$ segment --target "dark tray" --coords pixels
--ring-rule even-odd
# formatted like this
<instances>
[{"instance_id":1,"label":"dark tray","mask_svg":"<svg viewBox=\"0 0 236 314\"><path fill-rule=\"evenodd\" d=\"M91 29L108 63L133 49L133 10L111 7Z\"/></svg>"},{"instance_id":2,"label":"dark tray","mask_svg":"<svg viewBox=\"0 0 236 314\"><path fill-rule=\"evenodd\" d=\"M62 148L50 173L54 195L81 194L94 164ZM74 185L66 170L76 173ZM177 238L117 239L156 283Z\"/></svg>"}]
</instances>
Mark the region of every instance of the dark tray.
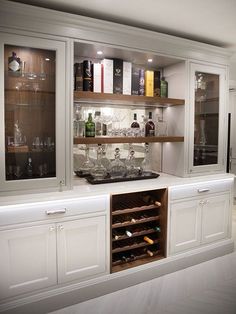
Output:
<instances>
[{"instance_id":1,"label":"dark tray","mask_svg":"<svg viewBox=\"0 0 236 314\"><path fill-rule=\"evenodd\" d=\"M94 178L94 177L90 175L85 177L87 181L91 184L97 184L112 183L116 182L131 181L139 180L150 179L156 178L160 176L158 173L157 173L152 172L147 175L139 175L135 177L130 177L114 178L108 177L99 180Z\"/></svg>"}]
</instances>

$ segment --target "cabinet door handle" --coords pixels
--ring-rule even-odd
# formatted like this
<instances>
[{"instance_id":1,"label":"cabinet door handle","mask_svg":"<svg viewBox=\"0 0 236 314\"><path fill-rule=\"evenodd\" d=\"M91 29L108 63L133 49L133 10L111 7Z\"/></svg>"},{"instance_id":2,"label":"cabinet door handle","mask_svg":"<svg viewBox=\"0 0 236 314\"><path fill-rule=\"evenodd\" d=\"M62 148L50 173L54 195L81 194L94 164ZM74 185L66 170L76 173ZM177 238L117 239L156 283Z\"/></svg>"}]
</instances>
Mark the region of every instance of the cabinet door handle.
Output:
<instances>
[{"instance_id":1,"label":"cabinet door handle","mask_svg":"<svg viewBox=\"0 0 236 314\"><path fill-rule=\"evenodd\" d=\"M55 227L51 226L50 225L49 230L51 232L55 230Z\"/></svg>"},{"instance_id":2,"label":"cabinet door handle","mask_svg":"<svg viewBox=\"0 0 236 314\"><path fill-rule=\"evenodd\" d=\"M64 226L62 225L58 225L57 229L58 227L58 231L59 229L60 231L64 229Z\"/></svg>"},{"instance_id":3,"label":"cabinet door handle","mask_svg":"<svg viewBox=\"0 0 236 314\"><path fill-rule=\"evenodd\" d=\"M211 190L207 188L203 189L198 189L198 193L210 192L209 191Z\"/></svg>"},{"instance_id":4,"label":"cabinet door handle","mask_svg":"<svg viewBox=\"0 0 236 314\"><path fill-rule=\"evenodd\" d=\"M62 209L54 210L46 210L45 214L46 213L48 215L61 214L66 213L66 208Z\"/></svg>"}]
</instances>

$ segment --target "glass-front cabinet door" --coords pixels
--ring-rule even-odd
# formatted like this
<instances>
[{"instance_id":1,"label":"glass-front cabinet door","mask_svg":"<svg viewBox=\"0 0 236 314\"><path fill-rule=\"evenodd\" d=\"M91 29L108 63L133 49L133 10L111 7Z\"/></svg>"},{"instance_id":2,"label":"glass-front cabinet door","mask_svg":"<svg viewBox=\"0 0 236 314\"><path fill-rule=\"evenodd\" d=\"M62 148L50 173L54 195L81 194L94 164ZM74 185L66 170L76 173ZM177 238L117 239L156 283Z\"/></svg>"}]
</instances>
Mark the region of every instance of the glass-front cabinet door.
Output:
<instances>
[{"instance_id":1,"label":"glass-front cabinet door","mask_svg":"<svg viewBox=\"0 0 236 314\"><path fill-rule=\"evenodd\" d=\"M190 172L224 171L225 169L225 146L227 133L226 122L226 109L225 111L226 97L225 83L226 79L225 70L226 69L196 64L190 64L190 71L191 82L190 86L191 90L190 95L191 108L190 131Z\"/></svg>"},{"instance_id":2,"label":"glass-front cabinet door","mask_svg":"<svg viewBox=\"0 0 236 314\"><path fill-rule=\"evenodd\" d=\"M1 190L36 188L59 185L65 178L65 159L63 155L65 140L65 128L63 119L60 116L65 118L64 112L65 94L65 76L63 67L65 63L65 50L64 43L50 40L31 38L30 37L5 35L2 43L1 41L1 83L3 94L1 94L2 129L1 170Z\"/></svg>"}]
</instances>

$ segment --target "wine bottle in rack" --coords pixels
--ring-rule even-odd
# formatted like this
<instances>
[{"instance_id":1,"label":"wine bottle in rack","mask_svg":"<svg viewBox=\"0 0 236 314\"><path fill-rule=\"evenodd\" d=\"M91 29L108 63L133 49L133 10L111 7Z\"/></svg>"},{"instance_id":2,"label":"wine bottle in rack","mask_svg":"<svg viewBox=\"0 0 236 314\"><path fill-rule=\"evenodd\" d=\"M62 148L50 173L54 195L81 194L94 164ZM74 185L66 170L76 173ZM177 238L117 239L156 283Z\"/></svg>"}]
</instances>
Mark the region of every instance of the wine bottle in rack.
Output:
<instances>
[{"instance_id":1,"label":"wine bottle in rack","mask_svg":"<svg viewBox=\"0 0 236 314\"><path fill-rule=\"evenodd\" d=\"M143 236L145 237L143 238L146 242L150 244L154 244L154 241L148 237L147 236Z\"/></svg>"},{"instance_id":2,"label":"wine bottle in rack","mask_svg":"<svg viewBox=\"0 0 236 314\"><path fill-rule=\"evenodd\" d=\"M113 229L112 234L113 239L118 240L120 236L116 230L114 230Z\"/></svg>"},{"instance_id":3,"label":"wine bottle in rack","mask_svg":"<svg viewBox=\"0 0 236 314\"><path fill-rule=\"evenodd\" d=\"M157 232L161 232L161 228L159 226L155 226L154 228Z\"/></svg>"},{"instance_id":4,"label":"wine bottle in rack","mask_svg":"<svg viewBox=\"0 0 236 314\"><path fill-rule=\"evenodd\" d=\"M128 237L132 237L132 232L128 230L126 230L125 233Z\"/></svg>"}]
</instances>

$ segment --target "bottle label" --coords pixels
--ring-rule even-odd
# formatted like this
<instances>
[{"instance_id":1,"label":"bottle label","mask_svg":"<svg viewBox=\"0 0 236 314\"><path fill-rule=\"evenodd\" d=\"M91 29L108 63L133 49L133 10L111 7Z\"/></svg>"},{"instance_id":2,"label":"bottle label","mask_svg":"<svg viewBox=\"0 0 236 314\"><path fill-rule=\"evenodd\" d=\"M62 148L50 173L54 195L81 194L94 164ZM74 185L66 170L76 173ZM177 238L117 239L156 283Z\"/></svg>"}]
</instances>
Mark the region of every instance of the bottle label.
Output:
<instances>
[{"instance_id":1,"label":"bottle label","mask_svg":"<svg viewBox=\"0 0 236 314\"><path fill-rule=\"evenodd\" d=\"M9 64L8 67L9 65L9 70L13 71L14 72L21 70L20 69L20 65L16 60L12 60Z\"/></svg>"}]
</instances>

